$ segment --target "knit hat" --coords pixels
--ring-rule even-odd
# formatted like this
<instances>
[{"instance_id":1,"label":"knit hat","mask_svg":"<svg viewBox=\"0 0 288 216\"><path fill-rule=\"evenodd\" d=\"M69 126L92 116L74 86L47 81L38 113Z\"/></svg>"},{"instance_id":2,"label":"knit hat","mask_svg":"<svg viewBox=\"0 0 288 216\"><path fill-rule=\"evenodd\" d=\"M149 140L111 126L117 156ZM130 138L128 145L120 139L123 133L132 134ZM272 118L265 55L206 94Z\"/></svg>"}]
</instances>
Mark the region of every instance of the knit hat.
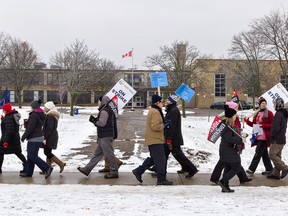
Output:
<instances>
[{"instance_id":1,"label":"knit hat","mask_svg":"<svg viewBox=\"0 0 288 216\"><path fill-rule=\"evenodd\" d=\"M45 103L44 106L46 108L50 110L55 109L55 104L51 101L49 101Z\"/></svg>"},{"instance_id":2,"label":"knit hat","mask_svg":"<svg viewBox=\"0 0 288 216\"><path fill-rule=\"evenodd\" d=\"M235 109L229 108L229 106L225 104L224 106L225 112L225 117L230 118L234 116L237 112Z\"/></svg>"},{"instance_id":3,"label":"knit hat","mask_svg":"<svg viewBox=\"0 0 288 216\"><path fill-rule=\"evenodd\" d=\"M260 97L258 100L259 106L262 102L266 102L267 103L266 99L264 97Z\"/></svg>"},{"instance_id":4,"label":"knit hat","mask_svg":"<svg viewBox=\"0 0 288 216\"><path fill-rule=\"evenodd\" d=\"M175 95L170 95L168 98L168 99L172 104L176 104L178 100L178 97Z\"/></svg>"},{"instance_id":5,"label":"knit hat","mask_svg":"<svg viewBox=\"0 0 288 216\"><path fill-rule=\"evenodd\" d=\"M280 97L279 97L273 101L275 106L275 109L276 111L281 109L284 108L284 100Z\"/></svg>"},{"instance_id":6,"label":"knit hat","mask_svg":"<svg viewBox=\"0 0 288 216\"><path fill-rule=\"evenodd\" d=\"M162 100L162 97L156 94L155 94L153 95L152 96L152 104L154 104Z\"/></svg>"},{"instance_id":7,"label":"knit hat","mask_svg":"<svg viewBox=\"0 0 288 216\"><path fill-rule=\"evenodd\" d=\"M40 99L38 100L32 101L30 105L33 109L41 108L40 107L40 106L42 102Z\"/></svg>"},{"instance_id":8,"label":"knit hat","mask_svg":"<svg viewBox=\"0 0 288 216\"><path fill-rule=\"evenodd\" d=\"M7 112L10 112L12 109L12 107L10 103L6 103L8 104L4 104L2 107L3 110Z\"/></svg>"},{"instance_id":9,"label":"knit hat","mask_svg":"<svg viewBox=\"0 0 288 216\"><path fill-rule=\"evenodd\" d=\"M238 104L232 101L228 102L226 102L226 105L230 106L229 107L229 108L234 109L238 106Z\"/></svg>"}]
</instances>

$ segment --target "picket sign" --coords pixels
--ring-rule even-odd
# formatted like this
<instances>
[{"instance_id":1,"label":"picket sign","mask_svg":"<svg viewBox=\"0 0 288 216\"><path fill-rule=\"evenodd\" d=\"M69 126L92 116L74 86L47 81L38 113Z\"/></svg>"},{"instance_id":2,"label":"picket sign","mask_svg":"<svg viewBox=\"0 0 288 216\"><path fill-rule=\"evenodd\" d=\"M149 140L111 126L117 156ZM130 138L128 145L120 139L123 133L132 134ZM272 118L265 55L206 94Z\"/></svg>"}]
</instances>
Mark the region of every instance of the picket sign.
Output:
<instances>
[{"instance_id":1,"label":"picket sign","mask_svg":"<svg viewBox=\"0 0 288 216\"><path fill-rule=\"evenodd\" d=\"M150 73L149 76L150 74L151 87L153 88L157 87L161 87L168 86L167 76L166 72L156 72L154 73Z\"/></svg>"},{"instance_id":2,"label":"picket sign","mask_svg":"<svg viewBox=\"0 0 288 216\"><path fill-rule=\"evenodd\" d=\"M125 80L121 79L114 85L114 86L106 95L111 99L116 98L114 97L115 95L117 96L118 108L119 112L123 108L136 93L137 91L130 86Z\"/></svg>"},{"instance_id":3,"label":"picket sign","mask_svg":"<svg viewBox=\"0 0 288 216\"><path fill-rule=\"evenodd\" d=\"M284 86L280 83L278 83L269 90L262 95L266 100L267 102L267 107L270 111L274 112L275 111L273 103L273 100L279 97L281 97L284 101L284 103L287 103L288 101L288 92Z\"/></svg>"},{"instance_id":4,"label":"picket sign","mask_svg":"<svg viewBox=\"0 0 288 216\"><path fill-rule=\"evenodd\" d=\"M190 88L186 85L183 82L180 87L175 91L176 95L177 95L188 103L189 103L189 102L193 96L194 96L195 92L194 90Z\"/></svg>"}]
</instances>

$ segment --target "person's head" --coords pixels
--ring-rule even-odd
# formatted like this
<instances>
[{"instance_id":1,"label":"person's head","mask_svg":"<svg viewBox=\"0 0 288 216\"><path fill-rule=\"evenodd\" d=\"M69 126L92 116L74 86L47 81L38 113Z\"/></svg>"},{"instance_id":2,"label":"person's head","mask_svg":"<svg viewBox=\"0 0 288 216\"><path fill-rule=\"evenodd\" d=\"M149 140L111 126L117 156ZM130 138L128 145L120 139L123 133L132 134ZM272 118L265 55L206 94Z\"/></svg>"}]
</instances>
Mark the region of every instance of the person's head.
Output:
<instances>
[{"instance_id":1,"label":"person's head","mask_svg":"<svg viewBox=\"0 0 288 216\"><path fill-rule=\"evenodd\" d=\"M152 95L151 101L152 99L152 104L157 106L161 108L163 107L163 104L162 97L156 94Z\"/></svg>"},{"instance_id":2,"label":"person's head","mask_svg":"<svg viewBox=\"0 0 288 216\"><path fill-rule=\"evenodd\" d=\"M40 108L42 102L39 98L39 100L35 100L31 102L30 107L31 105L32 110L36 110L36 109Z\"/></svg>"},{"instance_id":3,"label":"person's head","mask_svg":"<svg viewBox=\"0 0 288 216\"><path fill-rule=\"evenodd\" d=\"M172 104L176 104L178 100L178 97L175 95L170 95L165 101L165 106L168 106Z\"/></svg>"},{"instance_id":4,"label":"person's head","mask_svg":"<svg viewBox=\"0 0 288 216\"><path fill-rule=\"evenodd\" d=\"M267 102L265 98L264 97L260 97L258 101L259 104L259 108L262 110L267 108Z\"/></svg>"},{"instance_id":5,"label":"person's head","mask_svg":"<svg viewBox=\"0 0 288 216\"><path fill-rule=\"evenodd\" d=\"M100 96L97 100L97 104L99 108L101 105L101 103L103 96L104 95Z\"/></svg>"},{"instance_id":6,"label":"person's head","mask_svg":"<svg viewBox=\"0 0 288 216\"><path fill-rule=\"evenodd\" d=\"M99 107L103 105L107 105L109 103L110 99L108 96L104 95L103 96L99 98L100 100L101 99L100 103L99 103L98 104ZM98 102L100 101L98 99Z\"/></svg>"},{"instance_id":7,"label":"person's head","mask_svg":"<svg viewBox=\"0 0 288 216\"><path fill-rule=\"evenodd\" d=\"M225 112L226 122L227 125L232 127L234 124L235 118L236 120L236 115L237 111L235 109L229 108L229 106L225 104L224 107Z\"/></svg>"},{"instance_id":8,"label":"person's head","mask_svg":"<svg viewBox=\"0 0 288 216\"><path fill-rule=\"evenodd\" d=\"M238 111L239 105L238 103L231 101L227 102L226 101L226 105L230 106L228 107L235 110Z\"/></svg>"},{"instance_id":9,"label":"person's head","mask_svg":"<svg viewBox=\"0 0 288 216\"><path fill-rule=\"evenodd\" d=\"M56 108L55 104L51 101L49 101L45 103L44 106L44 110L45 112L49 112L50 110L54 110Z\"/></svg>"},{"instance_id":10,"label":"person's head","mask_svg":"<svg viewBox=\"0 0 288 216\"><path fill-rule=\"evenodd\" d=\"M280 97L279 97L274 100L273 101L275 110L277 111L284 108L284 100Z\"/></svg>"},{"instance_id":11,"label":"person's head","mask_svg":"<svg viewBox=\"0 0 288 216\"><path fill-rule=\"evenodd\" d=\"M4 114L11 112L12 108L11 104L10 103L6 103L8 104L4 104L2 107L2 111L3 109Z\"/></svg>"}]
</instances>

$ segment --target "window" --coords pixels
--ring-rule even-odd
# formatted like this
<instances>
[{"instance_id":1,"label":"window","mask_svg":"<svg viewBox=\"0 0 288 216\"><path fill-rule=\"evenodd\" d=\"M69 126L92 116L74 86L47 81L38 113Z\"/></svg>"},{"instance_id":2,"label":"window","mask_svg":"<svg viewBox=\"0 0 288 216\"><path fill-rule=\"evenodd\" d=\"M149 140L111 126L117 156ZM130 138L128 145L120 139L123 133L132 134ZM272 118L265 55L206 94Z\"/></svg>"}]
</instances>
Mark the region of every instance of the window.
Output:
<instances>
[{"instance_id":1,"label":"window","mask_svg":"<svg viewBox=\"0 0 288 216\"><path fill-rule=\"evenodd\" d=\"M15 103L16 102L15 99L15 91L10 91L10 101L11 103Z\"/></svg>"},{"instance_id":2,"label":"window","mask_svg":"<svg viewBox=\"0 0 288 216\"><path fill-rule=\"evenodd\" d=\"M225 97L226 95L226 75L224 74L215 74L215 96L218 97Z\"/></svg>"}]
</instances>

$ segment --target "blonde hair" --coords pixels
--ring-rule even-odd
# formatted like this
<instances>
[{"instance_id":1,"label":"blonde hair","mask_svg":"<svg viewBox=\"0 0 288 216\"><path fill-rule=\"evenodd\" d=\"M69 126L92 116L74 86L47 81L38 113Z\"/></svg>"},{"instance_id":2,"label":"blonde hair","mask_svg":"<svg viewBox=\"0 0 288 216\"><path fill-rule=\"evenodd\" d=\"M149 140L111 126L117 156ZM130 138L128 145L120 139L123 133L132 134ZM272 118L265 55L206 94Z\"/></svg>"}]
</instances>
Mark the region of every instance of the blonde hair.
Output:
<instances>
[{"instance_id":1,"label":"blonde hair","mask_svg":"<svg viewBox=\"0 0 288 216\"><path fill-rule=\"evenodd\" d=\"M233 115L231 118L227 118L225 123L227 123L225 124L231 127L233 127L235 122L234 117L233 119Z\"/></svg>"}]
</instances>

